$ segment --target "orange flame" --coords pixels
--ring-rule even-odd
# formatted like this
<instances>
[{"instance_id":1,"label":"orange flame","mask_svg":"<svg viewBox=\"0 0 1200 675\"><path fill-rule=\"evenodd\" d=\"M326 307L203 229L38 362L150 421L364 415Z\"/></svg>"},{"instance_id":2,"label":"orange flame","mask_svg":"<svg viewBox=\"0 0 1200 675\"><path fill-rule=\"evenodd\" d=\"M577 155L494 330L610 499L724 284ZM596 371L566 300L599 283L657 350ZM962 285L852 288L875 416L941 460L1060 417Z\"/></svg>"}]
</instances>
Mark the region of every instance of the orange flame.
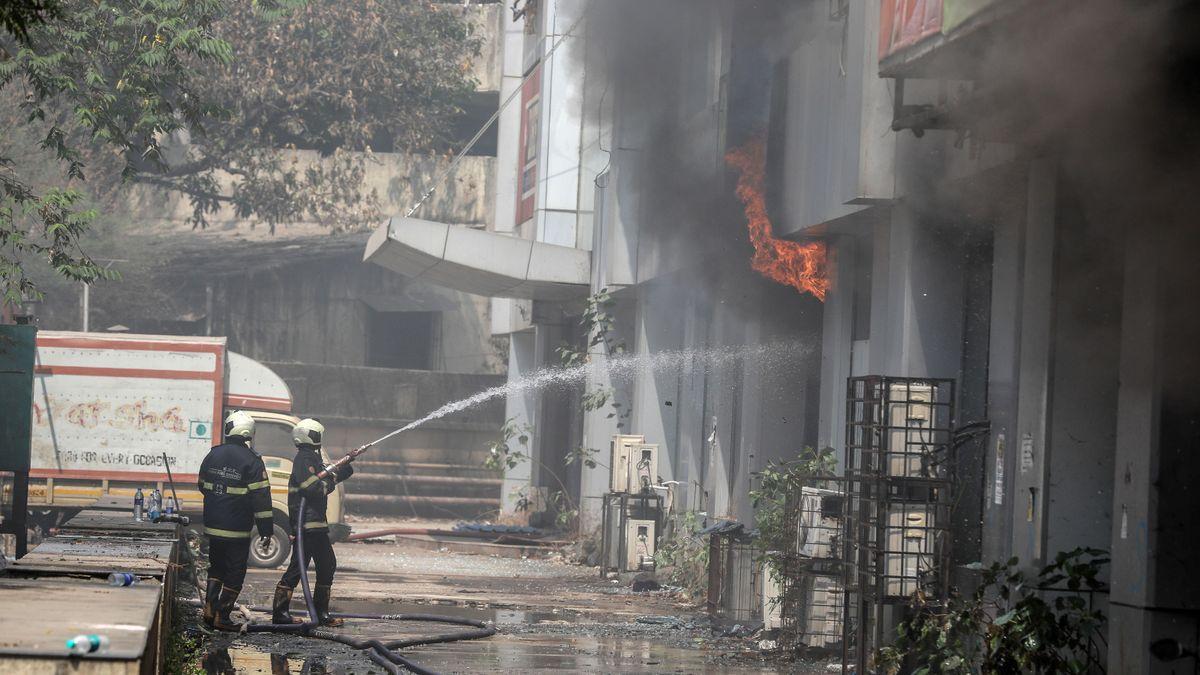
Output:
<instances>
[{"instance_id":1,"label":"orange flame","mask_svg":"<svg viewBox=\"0 0 1200 675\"><path fill-rule=\"evenodd\" d=\"M825 244L819 241L797 242L775 237L767 209L764 189L766 157L765 138L760 134L741 147L729 151L725 157L726 163L740 172L735 192L743 204L751 242L755 252L750 265L754 270L779 283L789 285L802 292L807 292L823 302L829 287L827 272L827 252Z\"/></svg>"}]
</instances>

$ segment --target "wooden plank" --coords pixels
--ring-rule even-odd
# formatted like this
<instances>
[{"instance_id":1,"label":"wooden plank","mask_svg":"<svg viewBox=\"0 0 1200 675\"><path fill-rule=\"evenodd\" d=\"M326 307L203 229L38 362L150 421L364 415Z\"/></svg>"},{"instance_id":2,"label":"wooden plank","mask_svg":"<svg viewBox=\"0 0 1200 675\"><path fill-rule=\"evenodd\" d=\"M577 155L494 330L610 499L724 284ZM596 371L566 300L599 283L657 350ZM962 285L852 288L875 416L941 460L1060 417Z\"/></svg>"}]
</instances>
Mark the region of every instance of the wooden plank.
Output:
<instances>
[{"instance_id":1,"label":"wooden plank","mask_svg":"<svg viewBox=\"0 0 1200 675\"><path fill-rule=\"evenodd\" d=\"M146 540L115 537L107 538L86 538L55 536L47 539L30 553L12 564L11 569L14 574L26 571L57 571L90 574L106 574L116 571L132 572L141 575L164 576L175 556L176 548L175 542L163 540Z\"/></svg>"},{"instance_id":2,"label":"wooden plank","mask_svg":"<svg viewBox=\"0 0 1200 675\"><path fill-rule=\"evenodd\" d=\"M60 579L43 579L39 580L0 578L0 672L9 672L4 656L68 657L65 640L79 634L107 635L111 645L104 653L82 658L81 663L96 660L139 661L146 652L147 638L155 625L162 593L161 584L149 580L132 587L112 587L103 582Z\"/></svg>"},{"instance_id":3,"label":"wooden plank","mask_svg":"<svg viewBox=\"0 0 1200 675\"><path fill-rule=\"evenodd\" d=\"M89 510L106 511L110 511L122 513L132 517L133 497L131 496L108 494L103 494L92 503L86 507Z\"/></svg>"},{"instance_id":4,"label":"wooden plank","mask_svg":"<svg viewBox=\"0 0 1200 675\"><path fill-rule=\"evenodd\" d=\"M135 521L130 513L85 509L72 518L57 531L61 534L95 534L100 533L118 536L135 536L151 538L160 537L174 539L179 538L180 526L176 523L155 523L144 521Z\"/></svg>"}]
</instances>

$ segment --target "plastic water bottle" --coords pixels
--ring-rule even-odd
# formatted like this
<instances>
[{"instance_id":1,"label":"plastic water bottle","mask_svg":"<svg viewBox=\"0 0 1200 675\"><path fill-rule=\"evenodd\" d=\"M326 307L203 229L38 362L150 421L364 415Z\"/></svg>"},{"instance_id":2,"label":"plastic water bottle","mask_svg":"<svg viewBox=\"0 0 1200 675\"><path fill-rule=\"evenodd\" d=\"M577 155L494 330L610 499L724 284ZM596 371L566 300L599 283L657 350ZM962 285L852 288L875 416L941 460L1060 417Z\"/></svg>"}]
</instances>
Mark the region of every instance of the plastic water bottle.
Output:
<instances>
[{"instance_id":1,"label":"plastic water bottle","mask_svg":"<svg viewBox=\"0 0 1200 675\"><path fill-rule=\"evenodd\" d=\"M134 496L134 508L133 512L134 516L134 520L139 522L144 520L144 496L141 488L138 488Z\"/></svg>"},{"instance_id":2,"label":"plastic water bottle","mask_svg":"<svg viewBox=\"0 0 1200 675\"><path fill-rule=\"evenodd\" d=\"M131 586L138 583L138 577L132 573L124 572L113 572L108 575L108 584L115 587L127 586Z\"/></svg>"},{"instance_id":3,"label":"plastic water bottle","mask_svg":"<svg viewBox=\"0 0 1200 675\"><path fill-rule=\"evenodd\" d=\"M109 645L109 641L107 637L102 635L94 635L80 634L66 641L66 647L69 653L79 655L101 652L107 650Z\"/></svg>"},{"instance_id":4,"label":"plastic water bottle","mask_svg":"<svg viewBox=\"0 0 1200 675\"><path fill-rule=\"evenodd\" d=\"M161 512L161 494L156 488L151 494L148 506L149 521L153 521L157 520Z\"/></svg>"}]
</instances>

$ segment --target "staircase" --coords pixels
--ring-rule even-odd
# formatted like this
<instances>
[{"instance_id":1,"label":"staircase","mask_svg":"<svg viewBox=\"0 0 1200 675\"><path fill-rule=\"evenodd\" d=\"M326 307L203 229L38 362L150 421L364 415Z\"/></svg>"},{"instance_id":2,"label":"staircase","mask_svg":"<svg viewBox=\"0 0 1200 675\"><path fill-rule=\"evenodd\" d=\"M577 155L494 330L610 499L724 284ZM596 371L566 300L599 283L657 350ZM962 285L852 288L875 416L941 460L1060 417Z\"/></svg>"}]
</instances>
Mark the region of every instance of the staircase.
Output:
<instances>
[{"instance_id":1,"label":"staircase","mask_svg":"<svg viewBox=\"0 0 1200 675\"><path fill-rule=\"evenodd\" d=\"M346 510L351 514L403 517L475 519L494 516L500 507L501 475L481 467L488 454L487 442L494 439L504 420L504 400L498 399L427 424L389 439L354 463L355 475L345 484ZM306 416L318 417L326 427L325 450L335 459L351 449L380 438L448 402L458 400L504 382L503 375L473 375L349 366L272 362L268 365L286 380L293 395L294 409Z\"/></svg>"},{"instance_id":2,"label":"staircase","mask_svg":"<svg viewBox=\"0 0 1200 675\"><path fill-rule=\"evenodd\" d=\"M501 478L499 473L490 471L477 464L462 464L384 460L360 460L355 463L356 470L352 479L345 484L347 508L351 513L403 517L479 519L493 518L500 507Z\"/></svg>"}]
</instances>

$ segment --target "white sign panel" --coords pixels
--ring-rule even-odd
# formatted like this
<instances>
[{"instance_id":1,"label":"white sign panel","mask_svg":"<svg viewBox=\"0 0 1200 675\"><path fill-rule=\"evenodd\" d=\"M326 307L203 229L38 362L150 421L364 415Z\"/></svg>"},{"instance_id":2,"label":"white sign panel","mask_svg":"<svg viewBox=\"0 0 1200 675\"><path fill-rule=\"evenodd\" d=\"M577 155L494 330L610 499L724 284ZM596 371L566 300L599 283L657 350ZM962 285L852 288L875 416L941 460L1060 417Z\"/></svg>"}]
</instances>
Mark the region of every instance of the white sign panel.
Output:
<instances>
[{"instance_id":1,"label":"white sign panel","mask_svg":"<svg viewBox=\"0 0 1200 675\"><path fill-rule=\"evenodd\" d=\"M60 374L39 374L35 376L32 417L32 467L36 469L68 471L164 473L162 454L165 450L175 474L195 474L211 445L214 404L214 384L211 380L139 378Z\"/></svg>"},{"instance_id":2,"label":"white sign panel","mask_svg":"<svg viewBox=\"0 0 1200 675\"><path fill-rule=\"evenodd\" d=\"M37 346L37 366L47 366L163 370L210 373L216 371L216 354L212 352L66 347L52 346Z\"/></svg>"}]
</instances>

